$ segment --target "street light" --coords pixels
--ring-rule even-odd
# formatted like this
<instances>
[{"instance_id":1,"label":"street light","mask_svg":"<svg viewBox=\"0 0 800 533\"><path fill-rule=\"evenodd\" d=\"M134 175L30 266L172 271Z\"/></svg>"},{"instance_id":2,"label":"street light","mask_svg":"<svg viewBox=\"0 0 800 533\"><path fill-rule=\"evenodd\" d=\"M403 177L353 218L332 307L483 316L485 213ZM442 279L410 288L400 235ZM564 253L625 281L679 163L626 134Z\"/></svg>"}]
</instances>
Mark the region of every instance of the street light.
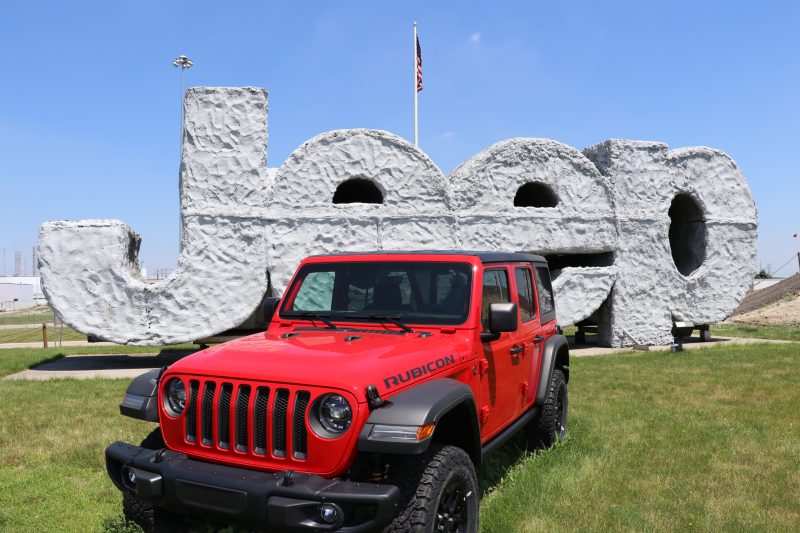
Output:
<instances>
[{"instance_id":1,"label":"street light","mask_svg":"<svg viewBox=\"0 0 800 533\"><path fill-rule=\"evenodd\" d=\"M184 93L184 72L193 66L193 61L184 55L180 55L172 63L175 68L180 68L181 72L181 91L180 95L181 115L180 141L179 150L182 149L182 145L184 122L184 111L183 107Z\"/></svg>"},{"instance_id":2,"label":"street light","mask_svg":"<svg viewBox=\"0 0 800 533\"><path fill-rule=\"evenodd\" d=\"M173 62L173 66L181 69L181 101L183 100L184 90L184 71L192 67L193 63L188 57L184 55L179 55Z\"/></svg>"},{"instance_id":3,"label":"street light","mask_svg":"<svg viewBox=\"0 0 800 533\"><path fill-rule=\"evenodd\" d=\"M179 167L182 159L182 146L184 131L184 75L185 71L193 66L193 61L185 55L180 55L172 63L175 68L180 68L181 74L181 92L180 96L181 120L179 150ZM158 280L158 270L156 273Z\"/></svg>"}]
</instances>

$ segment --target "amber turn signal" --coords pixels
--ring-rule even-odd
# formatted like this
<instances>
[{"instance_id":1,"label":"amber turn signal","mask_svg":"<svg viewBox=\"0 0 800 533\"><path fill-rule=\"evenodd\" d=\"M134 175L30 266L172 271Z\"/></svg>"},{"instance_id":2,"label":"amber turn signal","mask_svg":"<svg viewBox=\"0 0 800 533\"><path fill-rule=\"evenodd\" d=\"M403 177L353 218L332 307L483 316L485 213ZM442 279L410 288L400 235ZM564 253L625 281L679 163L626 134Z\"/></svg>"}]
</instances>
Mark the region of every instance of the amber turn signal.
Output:
<instances>
[{"instance_id":1,"label":"amber turn signal","mask_svg":"<svg viewBox=\"0 0 800 533\"><path fill-rule=\"evenodd\" d=\"M435 427L435 423L429 423L418 427L417 434L417 441L421 441L429 437L433 432Z\"/></svg>"}]
</instances>

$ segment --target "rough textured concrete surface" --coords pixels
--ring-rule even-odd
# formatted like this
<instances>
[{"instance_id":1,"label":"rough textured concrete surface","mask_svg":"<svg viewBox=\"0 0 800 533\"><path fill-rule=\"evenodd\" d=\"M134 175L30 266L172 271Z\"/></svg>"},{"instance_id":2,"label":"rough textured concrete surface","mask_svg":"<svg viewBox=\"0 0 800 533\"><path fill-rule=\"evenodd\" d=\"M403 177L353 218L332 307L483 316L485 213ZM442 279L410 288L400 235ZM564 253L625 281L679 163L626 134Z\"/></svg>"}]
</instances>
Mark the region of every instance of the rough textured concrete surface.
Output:
<instances>
[{"instance_id":1,"label":"rough textured concrete surface","mask_svg":"<svg viewBox=\"0 0 800 533\"><path fill-rule=\"evenodd\" d=\"M453 233L454 222L449 205L451 195L448 182L436 165L418 148L404 139L386 132L366 129L326 132L308 141L293 152L277 172L268 206L266 223L268 260L273 287L280 291L285 287L300 260L311 253L384 249L452 248L456 245ZM332 203L338 187L352 179L370 180L384 198L382 203Z\"/></svg>"},{"instance_id":2,"label":"rough textured concrete surface","mask_svg":"<svg viewBox=\"0 0 800 533\"><path fill-rule=\"evenodd\" d=\"M670 342L672 321L686 321L704 325L722 320L735 310L751 286L756 269L757 214L753 199L745 179L733 160L722 152L703 147L669 150L665 144L650 142L609 140L583 151L613 183L618 231L618 244L614 259L619 276L600 322L601 343L610 347L634 344L662 344ZM681 223L679 210L670 215L678 197L696 205L698 213L688 217L689 230L671 239L671 227ZM699 256L699 265L689 258L683 272L674 254L682 250L685 257Z\"/></svg>"},{"instance_id":3,"label":"rough textured concrete surface","mask_svg":"<svg viewBox=\"0 0 800 533\"><path fill-rule=\"evenodd\" d=\"M120 221L109 220L61 221L44 223L40 231L39 254L43 289L50 303L68 325L81 332L124 344L164 344L191 341L232 328L243 322L261 301L267 278L263 222L266 204L267 95L265 91L254 88L196 88L188 90L185 102L185 126L180 177L181 219L181 248L177 267L169 279L146 285L136 269L140 236Z\"/></svg>"},{"instance_id":4,"label":"rough textured concrete surface","mask_svg":"<svg viewBox=\"0 0 800 533\"><path fill-rule=\"evenodd\" d=\"M196 88L189 91L185 104L185 130L180 178L182 241L178 268L169 279L148 286L137 276L135 267L140 237L120 221L49 222L42 225L39 252L44 291L54 307L74 329L120 343L157 344L188 341L219 333L242 323L257 307L267 289L281 295L300 259L311 254L364 250L457 249L528 251L545 255L550 260L559 321L563 327L586 320L598 322L602 344L610 346L669 343L674 320L702 324L720 320L734 310L750 286L755 267L756 209L747 184L735 163L725 153L705 148L668 149L661 143L611 140L581 151L551 140L526 138L503 140L473 157L445 176L420 149L394 134L365 128L324 133L299 146L278 169L266 169L267 109L266 92L252 88Z\"/></svg>"},{"instance_id":5,"label":"rough textured concrete surface","mask_svg":"<svg viewBox=\"0 0 800 533\"><path fill-rule=\"evenodd\" d=\"M616 250L617 230L610 181L582 154L573 148L548 139L520 138L500 142L470 159L451 172L448 177L455 188L454 204L458 222L457 227L458 244L465 249L527 251L548 256L557 255L586 255L592 258ZM608 295L616 276L616 269L611 265L581 265L553 269L558 320L565 327L587 318L598 309ZM526 184L537 184L541 188L534 191L527 203L541 204L543 193L548 190L553 194L553 206L530 205L515 206L516 198Z\"/></svg>"}]
</instances>

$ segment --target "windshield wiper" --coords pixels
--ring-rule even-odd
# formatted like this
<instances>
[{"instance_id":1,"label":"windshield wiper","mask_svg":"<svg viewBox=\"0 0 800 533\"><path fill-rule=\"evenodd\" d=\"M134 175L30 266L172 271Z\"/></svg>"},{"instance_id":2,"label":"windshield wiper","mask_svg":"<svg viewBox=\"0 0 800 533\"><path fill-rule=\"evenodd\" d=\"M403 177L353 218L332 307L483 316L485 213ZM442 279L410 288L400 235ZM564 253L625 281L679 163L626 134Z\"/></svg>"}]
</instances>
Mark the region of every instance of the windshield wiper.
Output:
<instances>
[{"instance_id":1,"label":"windshield wiper","mask_svg":"<svg viewBox=\"0 0 800 533\"><path fill-rule=\"evenodd\" d=\"M358 315L350 315L346 315L351 318L371 319L391 323L397 326L407 333L415 333L415 331L400 320L403 316L399 315L394 316L382 314Z\"/></svg>"},{"instance_id":2,"label":"windshield wiper","mask_svg":"<svg viewBox=\"0 0 800 533\"><path fill-rule=\"evenodd\" d=\"M302 318L309 318L317 320L322 322L330 329L339 329L336 324L326 318L330 316L329 313L305 312L293 311L288 312L283 313L284 316Z\"/></svg>"}]
</instances>

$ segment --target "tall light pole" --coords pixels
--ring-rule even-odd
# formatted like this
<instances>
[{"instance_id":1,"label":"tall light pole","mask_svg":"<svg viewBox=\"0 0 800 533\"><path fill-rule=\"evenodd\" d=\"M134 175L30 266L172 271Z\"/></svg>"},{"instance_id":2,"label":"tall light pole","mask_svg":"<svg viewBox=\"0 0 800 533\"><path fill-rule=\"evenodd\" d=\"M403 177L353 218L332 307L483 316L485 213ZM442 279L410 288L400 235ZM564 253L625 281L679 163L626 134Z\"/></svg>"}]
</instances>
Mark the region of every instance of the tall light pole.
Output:
<instances>
[{"instance_id":1,"label":"tall light pole","mask_svg":"<svg viewBox=\"0 0 800 533\"><path fill-rule=\"evenodd\" d=\"M182 144L184 113L183 109L184 91L184 71L192 67L193 61L184 55L180 55L172 63L175 68L180 68L181 74L181 91L180 95L181 113L181 144Z\"/></svg>"},{"instance_id":2,"label":"tall light pole","mask_svg":"<svg viewBox=\"0 0 800 533\"><path fill-rule=\"evenodd\" d=\"M181 117L181 121L179 145L179 158L178 163L179 169L182 161L182 145L184 129L184 79L185 71L193 66L193 61L184 55L179 55L173 62L173 66L176 68L180 68L181 74L181 90L180 97ZM179 228L182 221L181 211L179 208ZM182 245L182 242L179 238L179 249Z\"/></svg>"}]
</instances>

